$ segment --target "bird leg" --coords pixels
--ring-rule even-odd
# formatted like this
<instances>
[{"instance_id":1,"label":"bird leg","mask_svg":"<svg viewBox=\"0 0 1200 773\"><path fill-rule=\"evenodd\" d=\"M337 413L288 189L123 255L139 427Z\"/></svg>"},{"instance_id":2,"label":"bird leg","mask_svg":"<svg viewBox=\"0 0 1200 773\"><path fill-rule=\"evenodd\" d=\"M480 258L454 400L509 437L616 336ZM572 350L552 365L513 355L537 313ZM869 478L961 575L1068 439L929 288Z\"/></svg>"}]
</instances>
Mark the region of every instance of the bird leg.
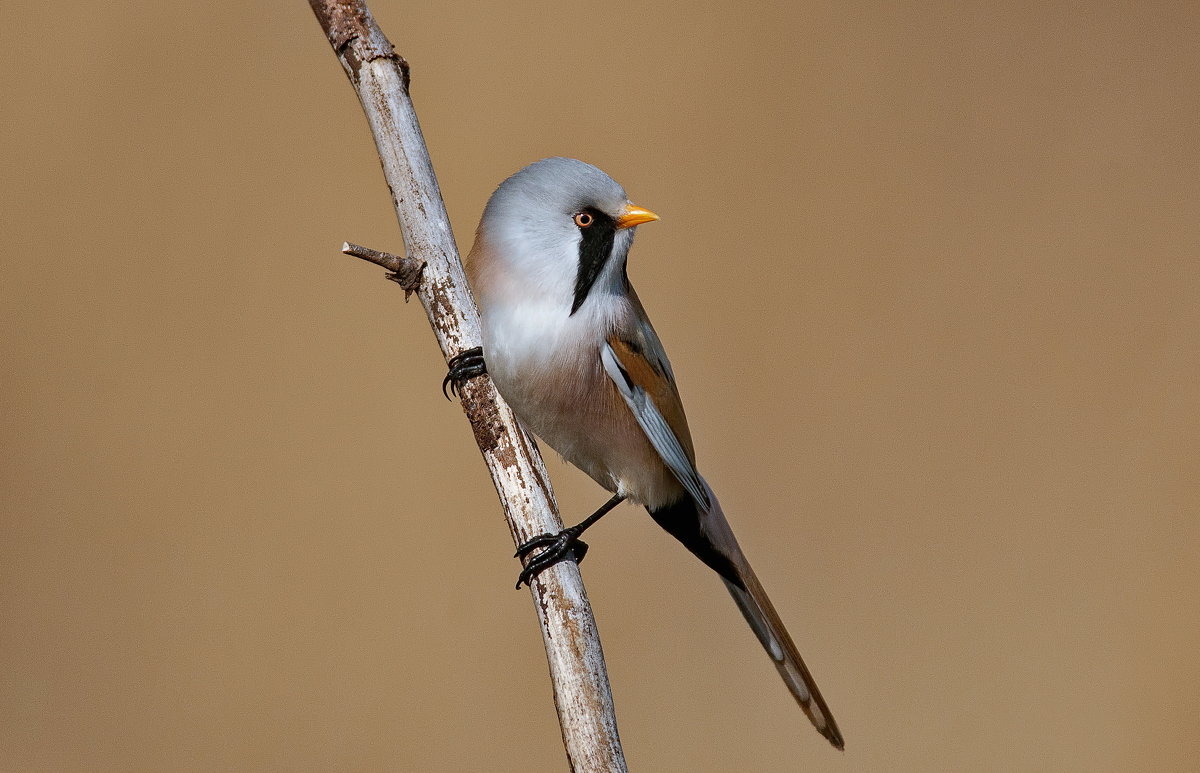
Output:
<instances>
[{"instance_id":1,"label":"bird leg","mask_svg":"<svg viewBox=\"0 0 1200 773\"><path fill-rule=\"evenodd\" d=\"M533 551L539 548L544 548L525 565L516 585L517 590L523 584L528 585L535 576L552 565L567 558L572 558L578 563L582 561L588 550L588 545L579 538L582 533L624 500L624 495L615 495L590 516L575 526L564 529L556 534L543 534L535 537L519 546L515 556L523 560Z\"/></svg>"},{"instance_id":2,"label":"bird leg","mask_svg":"<svg viewBox=\"0 0 1200 773\"><path fill-rule=\"evenodd\" d=\"M443 394L450 400L447 390L449 386L449 392L457 396L463 382L487 373L486 365L483 356L482 347L473 347L462 352L449 361L449 370L442 383Z\"/></svg>"}]
</instances>

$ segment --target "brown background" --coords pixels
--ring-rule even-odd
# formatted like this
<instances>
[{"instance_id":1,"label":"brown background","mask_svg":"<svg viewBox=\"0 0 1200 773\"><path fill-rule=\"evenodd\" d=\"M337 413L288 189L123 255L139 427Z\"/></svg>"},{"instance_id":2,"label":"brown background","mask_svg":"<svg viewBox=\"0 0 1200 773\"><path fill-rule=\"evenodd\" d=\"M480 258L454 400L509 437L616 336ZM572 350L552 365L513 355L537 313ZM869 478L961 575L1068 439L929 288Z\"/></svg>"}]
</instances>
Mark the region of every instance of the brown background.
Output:
<instances>
[{"instance_id":1,"label":"brown background","mask_svg":"<svg viewBox=\"0 0 1200 773\"><path fill-rule=\"evenodd\" d=\"M585 575L600 620L629 761L636 771L1193 769L1200 752L1200 526L1200 419L1200 120L1200 14L1194 3L850 4L416 4L375 0L376 16L414 65L414 95L463 249L496 182L537 157L569 153L601 165L664 220L641 230L630 271L672 355L706 472L837 712L849 745L838 755L807 726L719 584L636 509L623 507L594 533ZM336 254L343 238L398 251L401 243L363 116L306 3L2 3L3 361L0 485L0 766L4 771L561 770L564 766L539 637L492 491L459 409L437 393L443 367L422 314L373 268ZM560 502L575 521L607 495L552 458Z\"/></svg>"}]
</instances>

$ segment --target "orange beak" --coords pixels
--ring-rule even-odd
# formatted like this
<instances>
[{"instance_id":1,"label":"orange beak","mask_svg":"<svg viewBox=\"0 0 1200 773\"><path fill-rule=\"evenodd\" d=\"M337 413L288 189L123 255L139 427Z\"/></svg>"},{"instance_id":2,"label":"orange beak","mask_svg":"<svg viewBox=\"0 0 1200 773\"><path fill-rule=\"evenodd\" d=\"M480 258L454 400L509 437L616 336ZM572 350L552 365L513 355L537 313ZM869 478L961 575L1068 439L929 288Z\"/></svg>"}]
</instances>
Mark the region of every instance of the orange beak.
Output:
<instances>
[{"instance_id":1,"label":"orange beak","mask_svg":"<svg viewBox=\"0 0 1200 773\"><path fill-rule=\"evenodd\" d=\"M624 229L660 219L658 215L648 210L630 203L626 207L620 216L615 220L617 229Z\"/></svg>"}]
</instances>

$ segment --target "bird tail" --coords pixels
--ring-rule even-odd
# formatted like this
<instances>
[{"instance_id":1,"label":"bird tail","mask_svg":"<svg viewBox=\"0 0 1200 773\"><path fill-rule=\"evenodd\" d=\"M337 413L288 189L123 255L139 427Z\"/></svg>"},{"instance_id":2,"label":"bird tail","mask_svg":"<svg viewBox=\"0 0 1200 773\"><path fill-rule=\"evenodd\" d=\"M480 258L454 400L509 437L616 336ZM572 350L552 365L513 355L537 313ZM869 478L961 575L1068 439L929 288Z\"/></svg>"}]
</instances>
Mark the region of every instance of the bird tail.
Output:
<instances>
[{"instance_id":1,"label":"bird tail","mask_svg":"<svg viewBox=\"0 0 1200 773\"><path fill-rule=\"evenodd\" d=\"M767 652L792 695L818 731L823 735L839 750L844 749L843 737L820 691L787 631L758 580L748 566L744 578L745 590L726 579L726 585L735 602Z\"/></svg>"},{"instance_id":2,"label":"bird tail","mask_svg":"<svg viewBox=\"0 0 1200 773\"><path fill-rule=\"evenodd\" d=\"M791 694L818 731L838 750L844 749L844 740L835 720L792 639L740 547L715 497L709 489L711 508L706 512L687 497L683 502L651 513L655 520L703 561L721 575L733 599L776 667Z\"/></svg>"}]
</instances>

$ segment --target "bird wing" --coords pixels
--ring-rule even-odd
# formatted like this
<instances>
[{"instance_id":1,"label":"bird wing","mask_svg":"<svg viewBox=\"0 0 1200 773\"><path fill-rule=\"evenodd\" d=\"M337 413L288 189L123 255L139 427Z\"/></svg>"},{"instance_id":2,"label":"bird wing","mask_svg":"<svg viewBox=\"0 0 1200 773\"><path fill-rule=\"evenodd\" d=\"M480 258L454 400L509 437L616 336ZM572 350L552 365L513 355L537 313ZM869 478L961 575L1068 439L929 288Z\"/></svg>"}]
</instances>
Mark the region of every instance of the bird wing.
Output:
<instances>
[{"instance_id":1,"label":"bird wing","mask_svg":"<svg viewBox=\"0 0 1200 773\"><path fill-rule=\"evenodd\" d=\"M701 509L706 511L712 507L706 487L695 467L694 452L683 409L668 363L656 352L647 357L647 348L661 350L656 337L651 341L641 341L614 333L602 344L600 353L603 366L656 452ZM647 335L654 336L652 328Z\"/></svg>"}]
</instances>

